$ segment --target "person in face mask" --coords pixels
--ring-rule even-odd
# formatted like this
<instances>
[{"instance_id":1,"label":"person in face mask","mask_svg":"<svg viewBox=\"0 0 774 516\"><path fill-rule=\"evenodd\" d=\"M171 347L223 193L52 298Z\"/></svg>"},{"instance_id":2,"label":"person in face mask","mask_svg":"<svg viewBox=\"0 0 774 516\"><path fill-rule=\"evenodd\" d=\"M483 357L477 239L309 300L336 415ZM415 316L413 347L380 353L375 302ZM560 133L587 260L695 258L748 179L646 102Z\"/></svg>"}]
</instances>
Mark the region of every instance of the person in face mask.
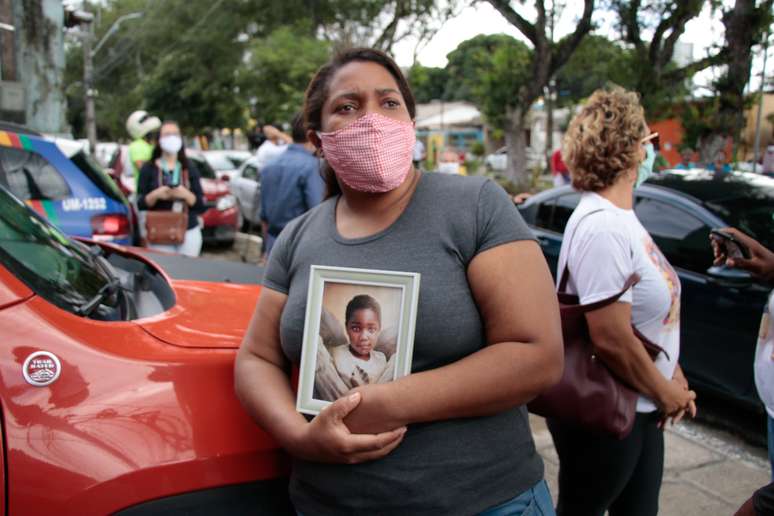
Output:
<instances>
[{"instance_id":1,"label":"person in face mask","mask_svg":"<svg viewBox=\"0 0 774 516\"><path fill-rule=\"evenodd\" d=\"M568 422L551 419L547 420L560 460L559 487L557 513L563 515L609 514L613 516L656 516L663 469L664 449L663 425L696 413L695 394L689 387L678 363L680 347L680 282L677 275L638 219L633 208L635 190L652 174L655 155L651 140L657 135L649 133L637 95L619 88L595 91L570 124L564 140L563 156L571 174L574 188L582 192L581 199L566 225L557 270L561 290L578 296L582 305L603 300L621 292L628 279L635 273L640 279L614 303L587 313L586 317L597 357L620 378L639 392L634 426L630 434L621 440L612 436L600 435ZM653 360L648 356L638 334L666 350Z\"/></svg>"},{"instance_id":2,"label":"person in face mask","mask_svg":"<svg viewBox=\"0 0 774 516\"><path fill-rule=\"evenodd\" d=\"M317 72L307 89L304 112L309 137L322 157L328 198L287 225L278 237L266 267L262 292L235 364L236 391L248 413L294 457L289 495L300 514L522 514L525 510L553 514L541 460L532 439L524 404L560 378L562 369L561 327L550 274L540 249L507 193L487 177L417 172L413 165L415 102L404 75L392 59L376 49L350 49L339 55ZM362 385L325 408L310 422L296 411L289 372L300 360L310 267L313 263L422 274L411 374L391 382Z\"/></svg>"},{"instance_id":3,"label":"person in face mask","mask_svg":"<svg viewBox=\"0 0 774 516\"><path fill-rule=\"evenodd\" d=\"M198 171L190 163L186 156L180 129L176 122L166 121L161 126L158 140L154 147L151 159L141 168L138 184L138 209L143 210L172 210L179 211L186 210L188 214L188 222L184 240L180 245L149 244L150 247L191 256L198 256L201 250L202 236L197 216L206 210Z\"/></svg>"}]
</instances>

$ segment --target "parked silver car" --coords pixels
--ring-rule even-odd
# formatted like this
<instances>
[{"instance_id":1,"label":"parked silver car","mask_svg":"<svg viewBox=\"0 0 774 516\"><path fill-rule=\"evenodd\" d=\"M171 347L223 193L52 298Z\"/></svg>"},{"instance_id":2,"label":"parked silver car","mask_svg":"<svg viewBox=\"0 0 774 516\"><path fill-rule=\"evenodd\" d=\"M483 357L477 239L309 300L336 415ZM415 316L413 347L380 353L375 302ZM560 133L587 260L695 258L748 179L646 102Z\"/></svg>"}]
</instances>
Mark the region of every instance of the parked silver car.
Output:
<instances>
[{"instance_id":1,"label":"parked silver car","mask_svg":"<svg viewBox=\"0 0 774 516\"><path fill-rule=\"evenodd\" d=\"M260 172L258 166L258 161L254 156L243 163L236 173L232 177L229 183L231 192L236 198L242 215L245 222L251 224L256 227L260 226Z\"/></svg>"}]
</instances>

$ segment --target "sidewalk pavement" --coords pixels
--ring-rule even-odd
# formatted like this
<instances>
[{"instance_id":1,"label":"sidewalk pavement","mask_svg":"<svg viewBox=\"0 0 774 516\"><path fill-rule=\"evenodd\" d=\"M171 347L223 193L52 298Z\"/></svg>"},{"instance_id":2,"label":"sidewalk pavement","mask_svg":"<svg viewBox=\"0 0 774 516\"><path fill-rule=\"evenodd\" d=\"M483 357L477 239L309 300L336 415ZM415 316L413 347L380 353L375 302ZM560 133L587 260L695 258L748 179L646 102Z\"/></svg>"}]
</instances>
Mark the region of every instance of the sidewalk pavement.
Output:
<instances>
[{"instance_id":1,"label":"sidewalk pavement","mask_svg":"<svg viewBox=\"0 0 774 516\"><path fill-rule=\"evenodd\" d=\"M764 452L740 453L722 439L694 431L689 426L681 425L665 430L665 469L659 504L659 516L732 515L747 498L758 488L770 482L770 474ZM545 476L555 503L558 490L558 460L550 434L542 418L530 414L530 421L536 446L545 463Z\"/></svg>"}]
</instances>

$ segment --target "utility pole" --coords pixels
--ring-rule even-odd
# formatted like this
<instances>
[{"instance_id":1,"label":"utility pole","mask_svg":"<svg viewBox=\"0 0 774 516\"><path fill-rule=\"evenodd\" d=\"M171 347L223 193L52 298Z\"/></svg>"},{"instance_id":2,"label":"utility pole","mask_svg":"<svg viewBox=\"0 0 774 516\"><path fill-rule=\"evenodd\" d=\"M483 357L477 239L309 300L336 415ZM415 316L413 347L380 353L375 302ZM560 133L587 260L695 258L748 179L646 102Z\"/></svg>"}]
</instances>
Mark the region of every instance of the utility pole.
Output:
<instances>
[{"instance_id":1,"label":"utility pole","mask_svg":"<svg viewBox=\"0 0 774 516\"><path fill-rule=\"evenodd\" d=\"M92 50L94 35L93 26L94 14L83 11L77 11L67 14L74 18L80 25L80 34L84 55L84 73L83 80L85 92L85 121L90 153L94 156L96 152L97 135L94 99L97 93L94 87L93 61L97 53L111 36L118 30L120 24L125 20L138 18L142 16L142 12L129 13L118 18Z\"/></svg>"},{"instance_id":2,"label":"utility pole","mask_svg":"<svg viewBox=\"0 0 774 516\"><path fill-rule=\"evenodd\" d=\"M94 100L95 92L93 86L93 65L92 42L93 37L92 28L92 20L81 22L81 29L83 41L82 43L84 55L84 77L83 79L85 91L85 121L90 154L95 157L97 138Z\"/></svg>"}]
</instances>

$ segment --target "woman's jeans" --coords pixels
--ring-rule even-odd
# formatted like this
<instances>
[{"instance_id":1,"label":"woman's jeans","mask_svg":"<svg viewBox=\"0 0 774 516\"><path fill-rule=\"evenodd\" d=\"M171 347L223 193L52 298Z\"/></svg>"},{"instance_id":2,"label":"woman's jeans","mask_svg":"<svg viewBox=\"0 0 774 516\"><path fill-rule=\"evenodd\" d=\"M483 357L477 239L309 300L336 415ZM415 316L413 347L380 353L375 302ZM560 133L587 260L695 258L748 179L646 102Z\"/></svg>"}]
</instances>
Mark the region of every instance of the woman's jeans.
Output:
<instances>
[{"instance_id":1,"label":"woman's jeans","mask_svg":"<svg viewBox=\"0 0 774 516\"><path fill-rule=\"evenodd\" d=\"M531 488L517 496L500 505L482 512L479 516L554 516L555 514L552 499L545 480L541 480Z\"/></svg>"}]
</instances>

